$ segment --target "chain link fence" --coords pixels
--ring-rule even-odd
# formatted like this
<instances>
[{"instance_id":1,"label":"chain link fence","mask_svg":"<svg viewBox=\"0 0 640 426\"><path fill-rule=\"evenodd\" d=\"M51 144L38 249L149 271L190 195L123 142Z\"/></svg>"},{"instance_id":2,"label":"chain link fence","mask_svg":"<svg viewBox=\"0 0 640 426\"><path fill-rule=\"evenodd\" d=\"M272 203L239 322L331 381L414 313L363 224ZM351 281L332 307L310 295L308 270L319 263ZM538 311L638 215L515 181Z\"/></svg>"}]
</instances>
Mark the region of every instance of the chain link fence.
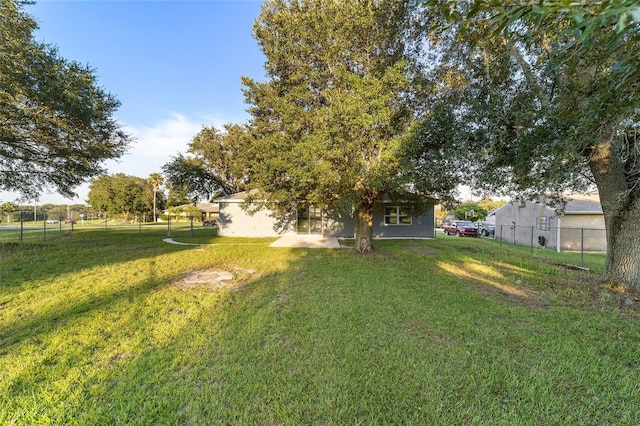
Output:
<instances>
[{"instance_id":1,"label":"chain link fence","mask_svg":"<svg viewBox=\"0 0 640 426\"><path fill-rule=\"evenodd\" d=\"M533 226L497 225L495 231L495 239L502 244L510 244L528 247L532 255L535 250L542 249L551 252L576 254L579 265L584 266L585 260L585 255L605 255L607 251L606 229L551 227L544 228Z\"/></svg>"},{"instance_id":2,"label":"chain link fence","mask_svg":"<svg viewBox=\"0 0 640 426\"><path fill-rule=\"evenodd\" d=\"M0 243L21 242L38 242L60 237L72 233L77 230L92 230L108 232L152 233L163 237L186 236L192 236L205 228L208 235L215 235L217 231L216 221L202 221L194 216L189 216L178 219L170 217L163 221L155 222L145 222L150 217L142 215L132 215L126 218L120 216L105 214L79 214L75 212L69 212L65 215L48 212L44 210L15 212L0 225Z\"/></svg>"},{"instance_id":3,"label":"chain link fence","mask_svg":"<svg viewBox=\"0 0 640 426\"><path fill-rule=\"evenodd\" d=\"M498 240L514 244L529 246L539 248L544 248L560 252L577 252L606 253L607 249L606 233L606 229L574 228L562 228L550 227L543 229L533 226L516 226L500 225L496 227L495 238Z\"/></svg>"}]
</instances>

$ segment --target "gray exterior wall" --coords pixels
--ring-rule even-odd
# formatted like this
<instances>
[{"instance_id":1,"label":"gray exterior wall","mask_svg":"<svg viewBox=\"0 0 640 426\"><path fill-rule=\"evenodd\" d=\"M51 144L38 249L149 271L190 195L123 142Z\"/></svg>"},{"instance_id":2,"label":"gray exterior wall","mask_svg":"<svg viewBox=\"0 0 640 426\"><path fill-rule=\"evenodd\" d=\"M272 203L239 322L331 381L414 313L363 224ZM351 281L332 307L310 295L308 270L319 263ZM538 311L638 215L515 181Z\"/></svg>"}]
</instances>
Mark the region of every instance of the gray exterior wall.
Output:
<instances>
[{"instance_id":1,"label":"gray exterior wall","mask_svg":"<svg viewBox=\"0 0 640 426\"><path fill-rule=\"evenodd\" d=\"M323 228L326 236L330 236L344 238L353 238L355 227L355 218L349 214L345 213L325 212L323 219Z\"/></svg>"},{"instance_id":2,"label":"gray exterior wall","mask_svg":"<svg viewBox=\"0 0 640 426\"><path fill-rule=\"evenodd\" d=\"M418 216L413 216L411 225L392 225L384 224L384 215L374 215L374 221L373 232L374 238L434 238L435 234L435 215L433 206L429 206L425 214Z\"/></svg>"},{"instance_id":3,"label":"gray exterior wall","mask_svg":"<svg viewBox=\"0 0 640 426\"><path fill-rule=\"evenodd\" d=\"M429 206L424 215L416 216L412 216L412 224L389 225L385 223L383 214L374 214L373 223L373 238L434 238L435 234L435 215L433 206ZM333 215L331 220L325 220L325 230L327 230L327 235L332 236L348 238L353 238L355 230L355 218L347 214Z\"/></svg>"},{"instance_id":4,"label":"gray exterior wall","mask_svg":"<svg viewBox=\"0 0 640 426\"><path fill-rule=\"evenodd\" d=\"M580 214L567 214L560 218L561 237L560 238L560 249L563 251L572 251L581 250L592 252L606 252L607 245L604 216L602 213L596 214L590 214L586 213Z\"/></svg>"},{"instance_id":5,"label":"gray exterior wall","mask_svg":"<svg viewBox=\"0 0 640 426\"><path fill-rule=\"evenodd\" d=\"M222 236L249 237L273 237L297 234L296 217L292 216L283 220L274 217L271 211L265 210L260 210L251 215L241 208L241 200L232 199L227 201L221 199L219 204L220 208L218 227L218 235ZM434 224L434 210L432 205L424 215L412 217L412 223L405 225L388 225L384 223L384 215L374 214L374 221L373 234L374 238L433 238L435 233ZM323 215L323 225L324 235L348 238L354 238L355 218L348 214L325 213Z\"/></svg>"},{"instance_id":6,"label":"gray exterior wall","mask_svg":"<svg viewBox=\"0 0 640 426\"><path fill-rule=\"evenodd\" d=\"M218 225L218 235L229 237L272 237L295 234L295 218L290 221L283 221L273 217L271 212L267 210L260 210L252 215L242 209L240 202L219 202L220 207Z\"/></svg>"}]
</instances>

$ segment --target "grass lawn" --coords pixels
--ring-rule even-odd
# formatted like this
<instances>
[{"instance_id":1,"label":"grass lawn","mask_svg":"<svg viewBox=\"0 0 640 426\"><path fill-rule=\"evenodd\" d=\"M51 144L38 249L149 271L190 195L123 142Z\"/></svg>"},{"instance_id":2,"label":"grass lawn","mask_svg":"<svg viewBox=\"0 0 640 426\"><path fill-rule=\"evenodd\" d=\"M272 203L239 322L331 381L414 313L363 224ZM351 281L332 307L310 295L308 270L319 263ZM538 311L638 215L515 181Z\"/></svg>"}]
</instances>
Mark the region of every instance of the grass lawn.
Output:
<instances>
[{"instance_id":1,"label":"grass lawn","mask_svg":"<svg viewBox=\"0 0 640 426\"><path fill-rule=\"evenodd\" d=\"M425 241L377 241L375 254L361 256L348 249L279 249L266 247L272 240L218 238L201 230L175 239L208 245L182 246L163 243L161 235L142 232L104 232L80 229L48 241L0 244L0 424L294 424L526 424L640 424L640 316L637 297L599 286L596 273L565 269L563 257L531 257L529 252L481 239L443 238ZM209 270L231 272L234 278L220 285L183 282L187 273Z\"/></svg>"}]
</instances>

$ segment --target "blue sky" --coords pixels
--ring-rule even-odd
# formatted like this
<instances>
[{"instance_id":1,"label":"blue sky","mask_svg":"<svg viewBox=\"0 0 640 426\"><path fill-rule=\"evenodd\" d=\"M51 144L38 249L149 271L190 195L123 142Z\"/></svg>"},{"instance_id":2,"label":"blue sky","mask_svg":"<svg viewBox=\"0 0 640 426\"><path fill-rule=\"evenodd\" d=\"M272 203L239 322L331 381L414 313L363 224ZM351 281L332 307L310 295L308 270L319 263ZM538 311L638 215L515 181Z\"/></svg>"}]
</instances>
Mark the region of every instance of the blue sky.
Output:
<instances>
[{"instance_id":1,"label":"blue sky","mask_svg":"<svg viewBox=\"0 0 640 426\"><path fill-rule=\"evenodd\" d=\"M161 172L161 166L170 160L170 156L185 151L189 141L204 125L217 127L229 122L241 123L248 119L240 80L241 76L264 79L264 57L252 35L252 24L260 12L261 0L238 1L204 0L197 1L53 0L41 0L25 9L40 23L35 39L57 46L62 57L90 65L95 71L101 86L116 96L123 103L115 116L137 140L120 160L107 162L108 173L122 173L146 178L150 173ZM79 198L71 201L55 194L42 194L40 203L67 203L84 202L88 193L88 184L78 188ZM0 192L0 201L12 201L17 195Z\"/></svg>"}]
</instances>

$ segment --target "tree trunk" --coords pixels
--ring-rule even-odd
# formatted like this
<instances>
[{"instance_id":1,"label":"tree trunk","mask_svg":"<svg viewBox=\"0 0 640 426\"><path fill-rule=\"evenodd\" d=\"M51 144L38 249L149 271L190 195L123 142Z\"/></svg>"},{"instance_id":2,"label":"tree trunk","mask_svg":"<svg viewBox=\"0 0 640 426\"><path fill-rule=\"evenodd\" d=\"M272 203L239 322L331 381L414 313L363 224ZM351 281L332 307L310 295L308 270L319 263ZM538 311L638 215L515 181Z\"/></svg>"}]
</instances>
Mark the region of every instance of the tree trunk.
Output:
<instances>
[{"instance_id":1,"label":"tree trunk","mask_svg":"<svg viewBox=\"0 0 640 426\"><path fill-rule=\"evenodd\" d=\"M607 253L603 280L623 287L627 289L640 291L640 202L637 191L627 186L624 166L610 141L604 141L596 144L590 154L589 164L598 188L601 203L604 215L607 238Z\"/></svg>"},{"instance_id":2,"label":"tree trunk","mask_svg":"<svg viewBox=\"0 0 640 426\"><path fill-rule=\"evenodd\" d=\"M614 224L610 226L605 213L605 220L607 228L607 255L604 275L603 280L615 284L620 285L626 289L640 291L640 209L636 208L633 212L626 212L613 220Z\"/></svg>"},{"instance_id":3,"label":"tree trunk","mask_svg":"<svg viewBox=\"0 0 640 426\"><path fill-rule=\"evenodd\" d=\"M360 253L366 253L374 251L372 238L373 218L373 201L372 197L364 196L360 202L357 211L355 212L356 216L355 239L355 250Z\"/></svg>"},{"instance_id":4,"label":"tree trunk","mask_svg":"<svg viewBox=\"0 0 640 426\"><path fill-rule=\"evenodd\" d=\"M156 202L158 187L159 186L155 185L153 187L153 222L156 223L157 223L156 209Z\"/></svg>"}]
</instances>

